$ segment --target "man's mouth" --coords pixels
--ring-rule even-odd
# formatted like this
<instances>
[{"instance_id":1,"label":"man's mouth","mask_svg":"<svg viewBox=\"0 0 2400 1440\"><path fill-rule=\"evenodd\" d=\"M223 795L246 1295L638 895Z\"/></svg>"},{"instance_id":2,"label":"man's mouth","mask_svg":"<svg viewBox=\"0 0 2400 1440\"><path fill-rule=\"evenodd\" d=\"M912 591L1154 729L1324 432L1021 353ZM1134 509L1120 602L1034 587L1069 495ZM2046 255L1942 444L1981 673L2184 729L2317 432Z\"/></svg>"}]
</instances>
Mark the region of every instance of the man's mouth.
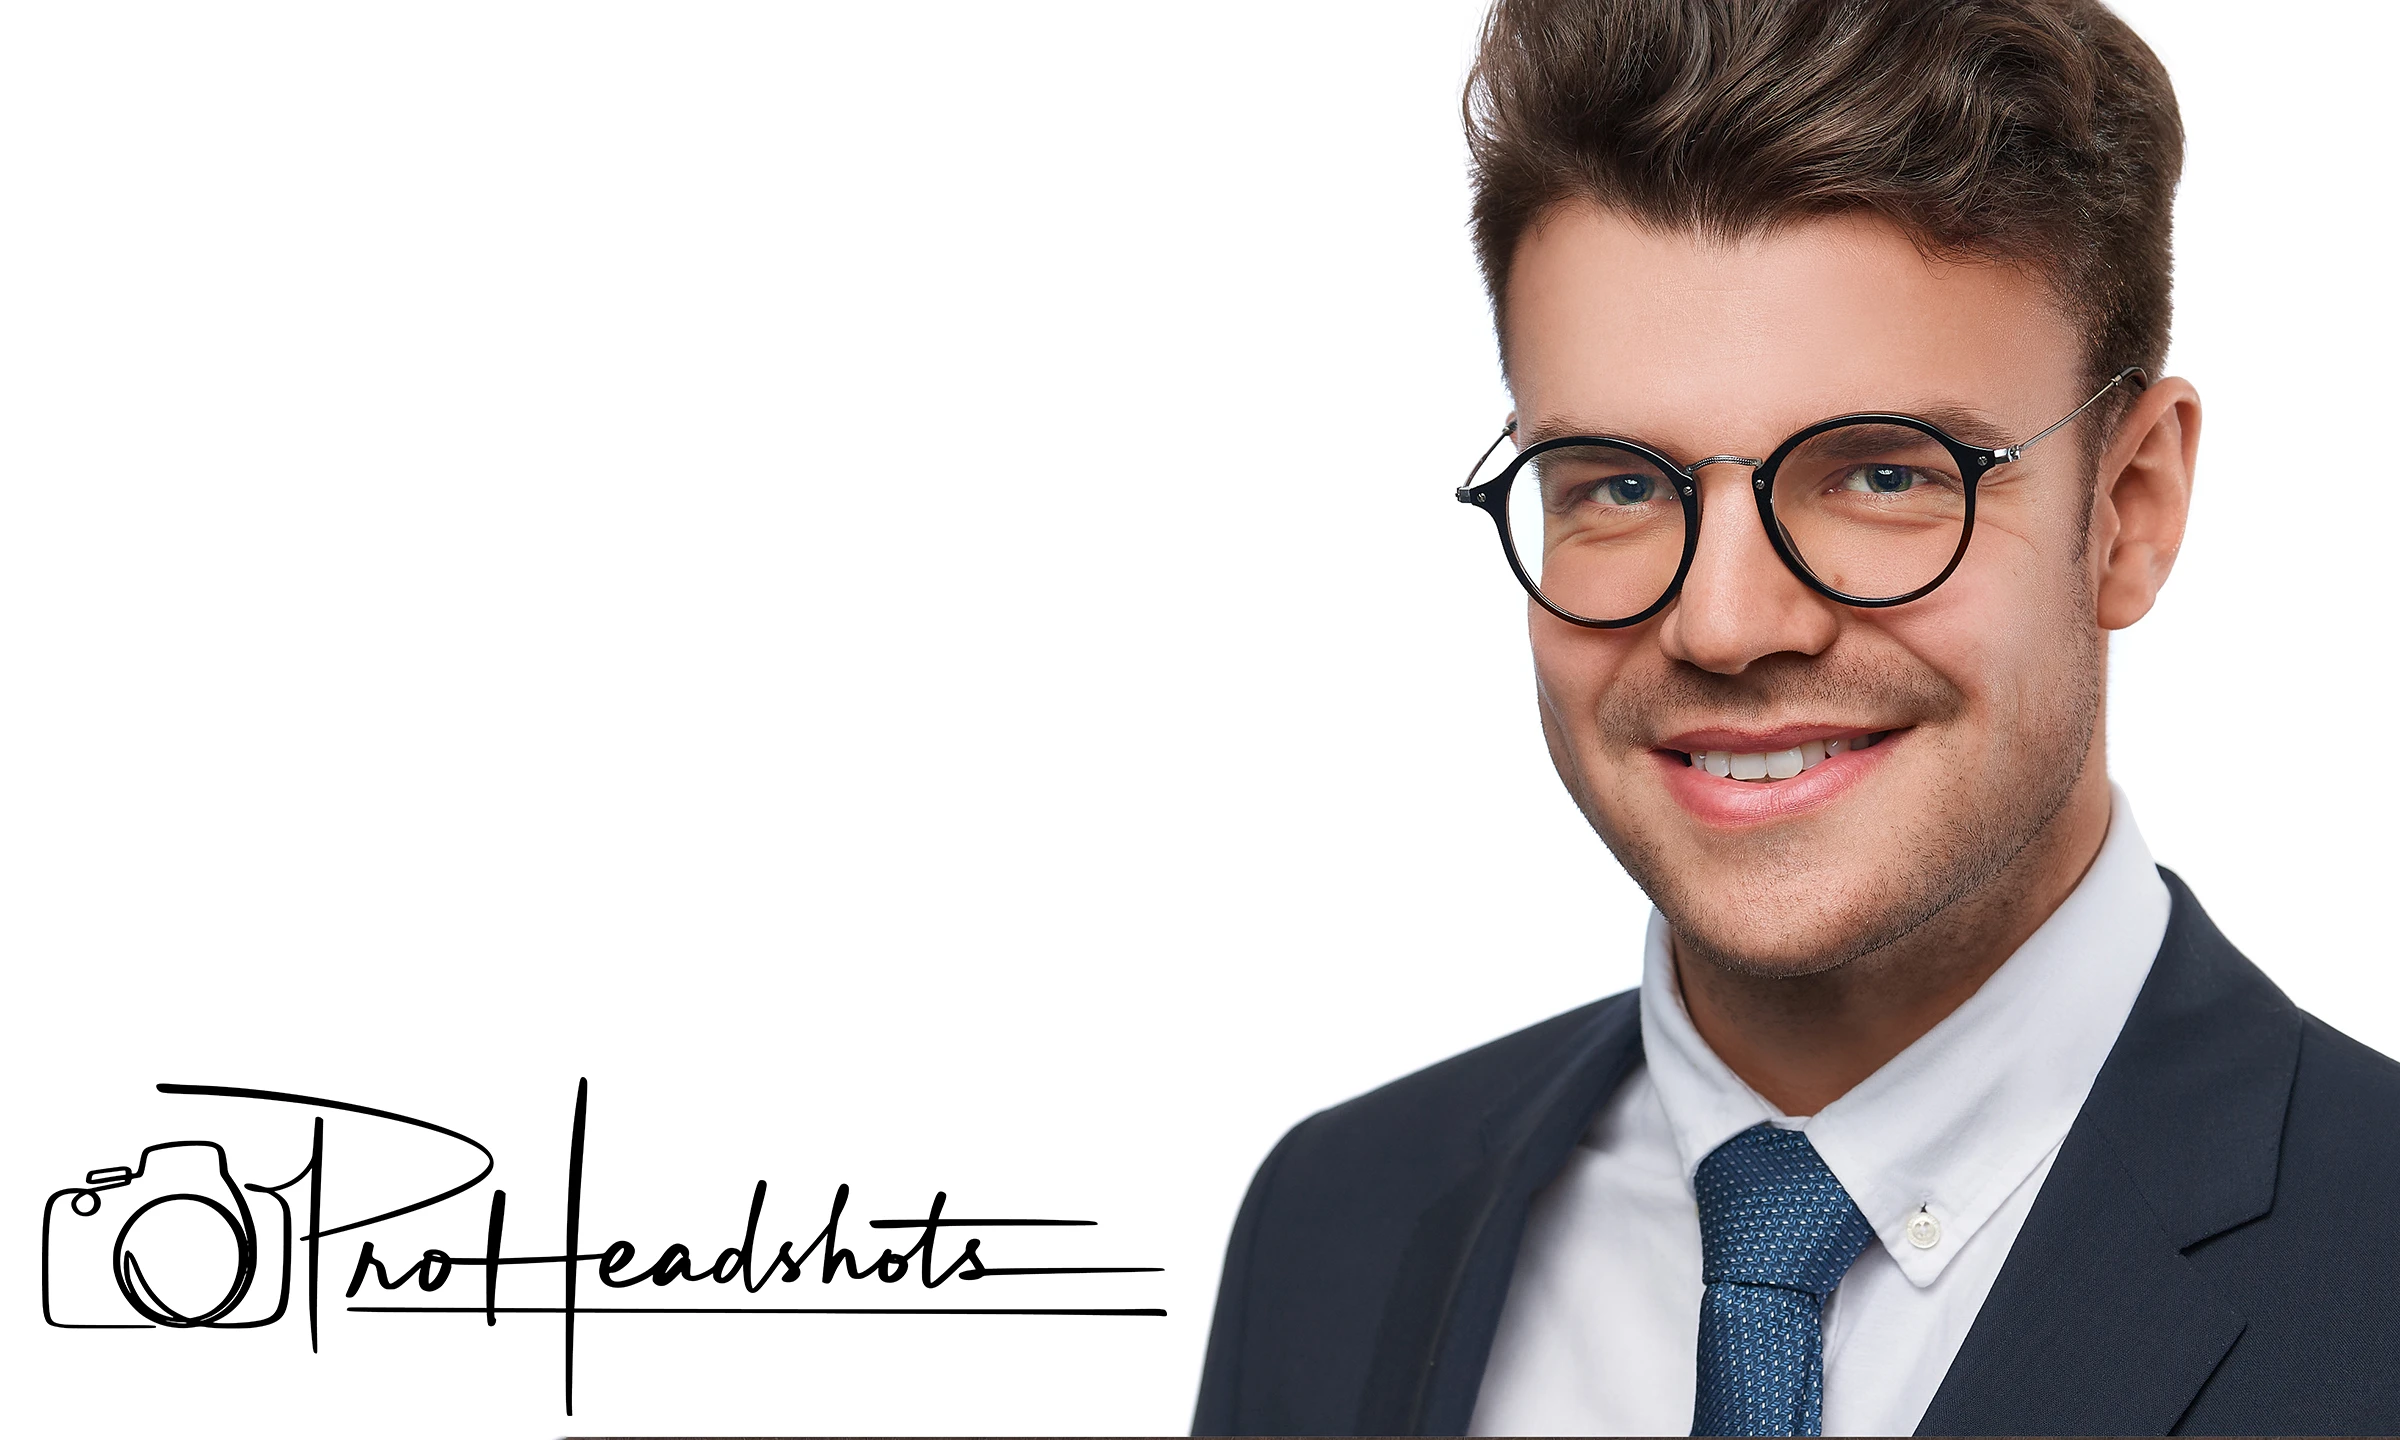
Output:
<instances>
[{"instance_id":1,"label":"man's mouth","mask_svg":"<svg viewBox=\"0 0 2400 1440\"><path fill-rule=\"evenodd\" d=\"M1895 732L1886 730L1807 740L1793 747L1755 752L1739 752L1724 750L1683 750L1692 768L1701 769L1713 776L1746 782L1772 783L1795 777L1833 757L1851 751L1873 748Z\"/></svg>"}]
</instances>

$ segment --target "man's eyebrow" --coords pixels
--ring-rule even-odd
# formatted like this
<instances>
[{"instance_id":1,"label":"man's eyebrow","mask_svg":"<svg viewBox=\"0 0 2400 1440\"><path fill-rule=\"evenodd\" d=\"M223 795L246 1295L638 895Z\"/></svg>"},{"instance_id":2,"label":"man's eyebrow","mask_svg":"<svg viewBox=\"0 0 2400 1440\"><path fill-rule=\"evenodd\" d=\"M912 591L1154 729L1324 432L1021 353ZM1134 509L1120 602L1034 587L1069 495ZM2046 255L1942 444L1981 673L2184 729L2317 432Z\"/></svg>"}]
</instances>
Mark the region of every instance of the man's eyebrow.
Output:
<instances>
[{"instance_id":1,"label":"man's eyebrow","mask_svg":"<svg viewBox=\"0 0 2400 1440\"><path fill-rule=\"evenodd\" d=\"M1585 436L1640 440L1639 436L1632 431L1560 418L1552 417L1537 420L1530 424L1520 423L1511 437L1518 447L1522 448L1569 436Z\"/></svg>"},{"instance_id":2,"label":"man's eyebrow","mask_svg":"<svg viewBox=\"0 0 2400 1440\"><path fill-rule=\"evenodd\" d=\"M1961 405L1944 404L1927 407L1848 411L1843 414L1894 413L1928 421L1958 440L1980 448L1999 448L2022 440L2011 427L1984 411ZM1655 443L1630 430L1562 417L1540 417L1529 423L1520 423L1512 437L1520 449L1567 436L1595 436L1637 440L1672 457L1676 448Z\"/></svg>"},{"instance_id":3,"label":"man's eyebrow","mask_svg":"<svg viewBox=\"0 0 2400 1440\"><path fill-rule=\"evenodd\" d=\"M2011 427L1985 412L1957 405L1939 405L1919 410L1901 412L1930 422L1957 440L1978 448L1997 449L2021 441L2026 436L2017 434Z\"/></svg>"}]
</instances>

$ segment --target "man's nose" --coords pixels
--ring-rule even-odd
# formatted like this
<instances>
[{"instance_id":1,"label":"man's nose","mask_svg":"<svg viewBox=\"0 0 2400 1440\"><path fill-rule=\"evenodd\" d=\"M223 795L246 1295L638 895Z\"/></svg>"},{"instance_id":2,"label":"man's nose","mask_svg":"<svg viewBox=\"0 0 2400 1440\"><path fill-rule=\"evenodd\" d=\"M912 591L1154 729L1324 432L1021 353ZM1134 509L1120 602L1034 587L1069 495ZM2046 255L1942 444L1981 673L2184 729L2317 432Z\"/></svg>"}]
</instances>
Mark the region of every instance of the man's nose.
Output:
<instances>
[{"instance_id":1,"label":"man's nose","mask_svg":"<svg viewBox=\"0 0 2400 1440\"><path fill-rule=\"evenodd\" d=\"M1661 618L1660 643L1668 656L1716 673L1737 674L1754 661L1776 653L1819 654L1831 644L1839 624L1831 603L1811 591L1787 568L1766 535L1753 495L1756 463L1732 457L1711 457L1692 466L1699 476L1702 518L1698 546L1677 598Z\"/></svg>"}]
</instances>

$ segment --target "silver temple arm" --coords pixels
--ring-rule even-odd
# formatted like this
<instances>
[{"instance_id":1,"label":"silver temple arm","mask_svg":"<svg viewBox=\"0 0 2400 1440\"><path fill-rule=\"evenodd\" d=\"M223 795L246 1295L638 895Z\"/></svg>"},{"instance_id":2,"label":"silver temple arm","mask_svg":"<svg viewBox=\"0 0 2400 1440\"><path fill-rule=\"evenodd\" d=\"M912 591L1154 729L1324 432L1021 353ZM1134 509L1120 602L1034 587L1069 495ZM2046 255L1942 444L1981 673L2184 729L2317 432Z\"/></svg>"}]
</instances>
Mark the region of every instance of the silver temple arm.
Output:
<instances>
[{"instance_id":1,"label":"silver temple arm","mask_svg":"<svg viewBox=\"0 0 2400 1440\"><path fill-rule=\"evenodd\" d=\"M1512 419L1471 468L1465 482L1453 493L1460 502L1473 503L1469 493L1476 475L1500 445L1512 436L1516 428L1516 422Z\"/></svg>"},{"instance_id":2,"label":"silver temple arm","mask_svg":"<svg viewBox=\"0 0 2400 1440\"><path fill-rule=\"evenodd\" d=\"M2118 385L2131 381L2135 394L2148 386L2147 373L2141 366L2124 368L2075 410L2030 438L2015 445L2000 447L1994 454L1996 463L2010 463L2020 458L2023 451L2071 423Z\"/></svg>"}]
</instances>

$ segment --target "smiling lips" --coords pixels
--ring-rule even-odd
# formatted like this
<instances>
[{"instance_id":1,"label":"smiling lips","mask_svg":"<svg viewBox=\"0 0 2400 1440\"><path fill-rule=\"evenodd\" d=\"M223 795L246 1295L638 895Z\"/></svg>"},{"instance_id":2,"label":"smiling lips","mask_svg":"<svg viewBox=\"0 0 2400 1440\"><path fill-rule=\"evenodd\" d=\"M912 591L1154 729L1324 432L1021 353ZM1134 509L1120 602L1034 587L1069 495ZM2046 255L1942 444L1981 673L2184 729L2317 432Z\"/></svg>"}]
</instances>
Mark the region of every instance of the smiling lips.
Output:
<instances>
[{"instance_id":1,"label":"smiling lips","mask_svg":"<svg viewBox=\"0 0 2400 1440\"><path fill-rule=\"evenodd\" d=\"M1712 776L1745 782L1768 782L1786 780L1850 750L1865 750L1881 742L1891 731L1873 731L1859 734L1807 740L1793 747L1755 752L1742 752L1717 749L1684 751L1692 768L1702 769Z\"/></svg>"},{"instance_id":2,"label":"smiling lips","mask_svg":"<svg viewBox=\"0 0 2400 1440\"><path fill-rule=\"evenodd\" d=\"M1712 829L1733 832L1790 821L1821 810L1883 767L1908 725L1873 729L1833 724L1795 724L1772 729L1696 728L1665 737L1650 751L1667 794L1693 819Z\"/></svg>"}]
</instances>

